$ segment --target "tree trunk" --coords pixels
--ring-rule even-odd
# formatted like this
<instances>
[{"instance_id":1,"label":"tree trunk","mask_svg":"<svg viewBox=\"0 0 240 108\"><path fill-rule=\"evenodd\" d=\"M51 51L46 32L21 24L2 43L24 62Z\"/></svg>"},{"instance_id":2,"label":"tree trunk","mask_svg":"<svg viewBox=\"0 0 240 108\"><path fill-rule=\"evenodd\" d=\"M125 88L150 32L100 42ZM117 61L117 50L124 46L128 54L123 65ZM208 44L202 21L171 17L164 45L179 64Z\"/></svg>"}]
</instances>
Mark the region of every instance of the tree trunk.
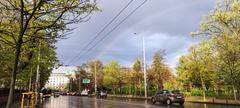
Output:
<instances>
[{"instance_id":1,"label":"tree trunk","mask_svg":"<svg viewBox=\"0 0 240 108\"><path fill-rule=\"evenodd\" d=\"M113 90L114 89L113 91L115 96L116 92L116 88L114 86Z\"/></svg>"},{"instance_id":2,"label":"tree trunk","mask_svg":"<svg viewBox=\"0 0 240 108\"><path fill-rule=\"evenodd\" d=\"M136 97L136 83L134 86L134 94Z\"/></svg>"},{"instance_id":3,"label":"tree trunk","mask_svg":"<svg viewBox=\"0 0 240 108\"><path fill-rule=\"evenodd\" d=\"M11 76L11 81L9 94L6 108L10 108L12 104L14 92L15 83L16 79L17 69L19 61L20 52L22 43L22 40L21 42L22 39L20 39L17 45L16 50L15 58L13 70Z\"/></svg>"},{"instance_id":4,"label":"tree trunk","mask_svg":"<svg viewBox=\"0 0 240 108\"><path fill-rule=\"evenodd\" d=\"M24 19L23 12L24 12L23 8L24 8L23 0L21 0L21 5L20 20L20 29L17 43L16 47L15 58L14 62L13 69L11 76L11 81L9 94L7 103L6 108L10 108L12 104L13 99L14 91L15 84L17 71L18 67L19 60L21 49L21 48L23 41L22 39L24 34L24 30L23 28L24 22L23 24Z\"/></svg>"},{"instance_id":5,"label":"tree trunk","mask_svg":"<svg viewBox=\"0 0 240 108\"><path fill-rule=\"evenodd\" d=\"M204 102L206 101L206 94L205 93L206 89L205 84L201 75L200 76L201 82L203 90L203 94Z\"/></svg>"},{"instance_id":6,"label":"tree trunk","mask_svg":"<svg viewBox=\"0 0 240 108\"><path fill-rule=\"evenodd\" d=\"M139 90L139 94L141 97L141 82L140 78L138 82Z\"/></svg>"},{"instance_id":7,"label":"tree trunk","mask_svg":"<svg viewBox=\"0 0 240 108\"><path fill-rule=\"evenodd\" d=\"M237 99L236 90L233 84L232 86L234 97L235 102Z\"/></svg>"}]
</instances>

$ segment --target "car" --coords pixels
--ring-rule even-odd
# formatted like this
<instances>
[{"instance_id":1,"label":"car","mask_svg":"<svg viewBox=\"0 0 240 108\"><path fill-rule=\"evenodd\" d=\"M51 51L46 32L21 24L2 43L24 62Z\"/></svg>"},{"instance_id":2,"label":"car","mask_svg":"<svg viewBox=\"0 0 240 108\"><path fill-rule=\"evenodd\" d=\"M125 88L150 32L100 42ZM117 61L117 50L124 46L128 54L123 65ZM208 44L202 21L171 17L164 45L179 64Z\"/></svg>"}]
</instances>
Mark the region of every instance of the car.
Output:
<instances>
[{"instance_id":1,"label":"car","mask_svg":"<svg viewBox=\"0 0 240 108\"><path fill-rule=\"evenodd\" d=\"M76 91L75 96L81 96L81 92L77 92Z\"/></svg>"},{"instance_id":2,"label":"car","mask_svg":"<svg viewBox=\"0 0 240 108\"><path fill-rule=\"evenodd\" d=\"M88 90L84 90L81 92L81 96L88 96Z\"/></svg>"},{"instance_id":3,"label":"car","mask_svg":"<svg viewBox=\"0 0 240 108\"><path fill-rule=\"evenodd\" d=\"M61 93L58 91L54 92L53 93L54 98L55 97L59 97Z\"/></svg>"},{"instance_id":4,"label":"car","mask_svg":"<svg viewBox=\"0 0 240 108\"><path fill-rule=\"evenodd\" d=\"M151 98L153 104L156 104L154 103L158 102L165 104L170 105L173 103L180 103L178 104L183 105L185 101L183 93L182 95L179 90L162 90L158 92Z\"/></svg>"},{"instance_id":5,"label":"car","mask_svg":"<svg viewBox=\"0 0 240 108\"><path fill-rule=\"evenodd\" d=\"M102 91L97 91L96 95L98 99L99 98L107 98L107 91L106 91L100 90Z\"/></svg>"},{"instance_id":6,"label":"car","mask_svg":"<svg viewBox=\"0 0 240 108\"><path fill-rule=\"evenodd\" d=\"M75 96L76 92L69 92L68 95L73 96Z\"/></svg>"},{"instance_id":7,"label":"car","mask_svg":"<svg viewBox=\"0 0 240 108\"><path fill-rule=\"evenodd\" d=\"M105 91L101 91L100 94L100 98L107 98L107 92Z\"/></svg>"},{"instance_id":8,"label":"car","mask_svg":"<svg viewBox=\"0 0 240 108\"><path fill-rule=\"evenodd\" d=\"M67 92L61 92L60 95L66 96L67 94Z\"/></svg>"},{"instance_id":9,"label":"car","mask_svg":"<svg viewBox=\"0 0 240 108\"><path fill-rule=\"evenodd\" d=\"M52 95L52 90L50 89L43 89L41 90L42 98L47 99L49 99Z\"/></svg>"}]
</instances>

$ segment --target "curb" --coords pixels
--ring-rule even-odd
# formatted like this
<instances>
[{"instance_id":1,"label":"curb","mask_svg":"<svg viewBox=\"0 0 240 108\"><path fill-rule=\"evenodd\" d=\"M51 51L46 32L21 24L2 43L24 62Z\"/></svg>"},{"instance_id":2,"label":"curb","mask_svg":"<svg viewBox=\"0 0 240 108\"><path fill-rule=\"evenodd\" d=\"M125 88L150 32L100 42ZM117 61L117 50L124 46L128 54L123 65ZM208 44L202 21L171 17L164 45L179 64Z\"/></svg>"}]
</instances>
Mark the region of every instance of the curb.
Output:
<instances>
[{"instance_id":1,"label":"curb","mask_svg":"<svg viewBox=\"0 0 240 108\"><path fill-rule=\"evenodd\" d=\"M239 106L240 106L240 103L225 103L215 102L211 102L205 101L207 102L199 101L193 101L185 100L185 102L193 103L206 104L213 104L224 105ZM151 97L146 98L144 97L133 96L119 95L120 96L114 95L108 95L109 97L122 98L135 99L150 100L151 100Z\"/></svg>"}]
</instances>

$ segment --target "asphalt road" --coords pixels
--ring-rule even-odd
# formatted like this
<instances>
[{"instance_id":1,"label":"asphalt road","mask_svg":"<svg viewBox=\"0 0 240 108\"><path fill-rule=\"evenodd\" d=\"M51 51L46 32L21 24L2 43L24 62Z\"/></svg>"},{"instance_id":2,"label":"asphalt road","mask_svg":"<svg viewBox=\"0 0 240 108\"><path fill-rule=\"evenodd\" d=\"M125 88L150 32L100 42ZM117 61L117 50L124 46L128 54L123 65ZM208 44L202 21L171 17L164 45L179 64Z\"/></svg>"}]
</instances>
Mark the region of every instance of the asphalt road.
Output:
<instances>
[{"instance_id":1,"label":"asphalt road","mask_svg":"<svg viewBox=\"0 0 240 108\"><path fill-rule=\"evenodd\" d=\"M102 99L98 99L85 97L69 96L61 96L57 98L52 98L47 101L44 102L43 107L44 108L240 108L240 106L228 106L224 105L208 104L202 104L190 103L186 103L182 106L181 106L178 104L173 104L170 106L162 104L156 104L154 105L149 102L142 100L127 99L129 100L123 99L114 98Z\"/></svg>"}]
</instances>

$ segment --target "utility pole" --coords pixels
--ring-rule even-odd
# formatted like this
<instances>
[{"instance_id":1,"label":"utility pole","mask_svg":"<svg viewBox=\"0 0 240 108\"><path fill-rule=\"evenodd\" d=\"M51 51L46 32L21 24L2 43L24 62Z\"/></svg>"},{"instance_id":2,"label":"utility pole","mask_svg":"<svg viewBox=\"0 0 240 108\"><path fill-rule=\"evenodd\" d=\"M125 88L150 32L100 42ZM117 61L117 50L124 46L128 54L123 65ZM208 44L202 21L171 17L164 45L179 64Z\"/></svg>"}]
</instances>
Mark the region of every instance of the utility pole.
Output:
<instances>
[{"instance_id":1,"label":"utility pole","mask_svg":"<svg viewBox=\"0 0 240 108\"><path fill-rule=\"evenodd\" d=\"M147 80L146 82L147 78L146 80L147 75L145 74L147 74L146 71L146 53L145 44L145 40L144 36L142 37L143 43L143 63L144 67L143 65L144 75L144 88L145 94L145 98L147 98Z\"/></svg>"},{"instance_id":2,"label":"utility pole","mask_svg":"<svg viewBox=\"0 0 240 108\"><path fill-rule=\"evenodd\" d=\"M96 72L97 71L96 67L97 69L96 64L96 60L95 63L95 70L94 74L95 80L95 95L97 92L97 79Z\"/></svg>"}]
</instances>

